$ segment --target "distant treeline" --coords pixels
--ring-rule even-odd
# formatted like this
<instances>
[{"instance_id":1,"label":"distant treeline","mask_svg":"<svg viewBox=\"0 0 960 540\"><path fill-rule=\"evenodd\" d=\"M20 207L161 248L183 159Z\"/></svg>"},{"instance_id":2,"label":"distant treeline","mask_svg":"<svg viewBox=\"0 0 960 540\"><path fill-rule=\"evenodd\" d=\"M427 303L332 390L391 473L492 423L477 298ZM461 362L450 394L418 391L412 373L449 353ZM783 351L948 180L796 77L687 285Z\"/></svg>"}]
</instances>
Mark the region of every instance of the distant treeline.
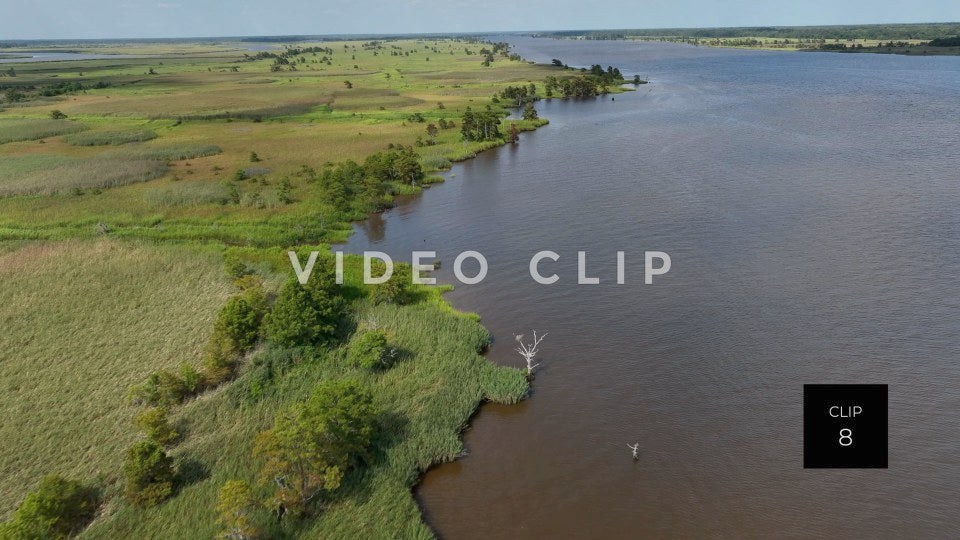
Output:
<instances>
[{"instance_id":1,"label":"distant treeline","mask_svg":"<svg viewBox=\"0 0 960 540\"><path fill-rule=\"evenodd\" d=\"M929 45L935 47L960 47L960 36L956 36L954 37L944 38L940 38L934 39L930 41Z\"/></svg>"},{"instance_id":2,"label":"distant treeline","mask_svg":"<svg viewBox=\"0 0 960 540\"><path fill-rule=\"evenodd\" d=\"M697 38L741 38L750 37L824 39L927 40L946 38L960 34L960 22L948 23L883 24L865 25L803 26L732 27L728 28L678 28L569 31L546 32L538 35L549 37L578 37L597 40L620 39L635 37L681 36Z\"/></svg>"}]
</instances>

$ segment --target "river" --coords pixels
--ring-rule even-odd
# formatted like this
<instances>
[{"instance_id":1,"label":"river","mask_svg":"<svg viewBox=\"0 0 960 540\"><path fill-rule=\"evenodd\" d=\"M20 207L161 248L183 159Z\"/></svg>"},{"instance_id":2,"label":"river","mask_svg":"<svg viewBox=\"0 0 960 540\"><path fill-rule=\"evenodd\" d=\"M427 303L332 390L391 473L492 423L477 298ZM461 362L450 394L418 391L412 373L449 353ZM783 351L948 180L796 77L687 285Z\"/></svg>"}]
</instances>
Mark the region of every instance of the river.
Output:
<instances>
[{"instance_id":1,"label":"river","mask_svg":"<svg viewBox=\"0 0 960 540\"><path fill-rule=\"evenodd\" d=\"M357 226L346 250L377 249L409 261L411 250L433 249L444 264L436 277L453 284L452 261L461 250L480 250L490 262L489 275L480 285L458 285L447 297L458 308L479 312L496 339L487 356L496 363L519 366L512 334L548 331L530 398L516 406L485 405L464 435L468 456L429 471L416 491L429 524L444 538L829 537L954 537L960 528L960 361L960 174L960 57L942 57L749 51L659 43L551 40L510 36L515 52L542 63L556 57L571 65L609 64L652 81L634 92L586 101L540 101L536 108L552 123L510 145L454 166L445 183ZM802 387L803 383L880 383L889 385L889 469L802 469ZM559 262L543 265L561 276L557 285L537 285L526 271L531 254L547 248L560 254ZM643 251L663 250L673 258L670 273L643 285ZM588 251L587 269L601 284L576 286L577 250ZM626 252L626 284L616 285L616 251ZM626 445L640 442L640 458L635 464Z\"/></svg>"}]
</instances>

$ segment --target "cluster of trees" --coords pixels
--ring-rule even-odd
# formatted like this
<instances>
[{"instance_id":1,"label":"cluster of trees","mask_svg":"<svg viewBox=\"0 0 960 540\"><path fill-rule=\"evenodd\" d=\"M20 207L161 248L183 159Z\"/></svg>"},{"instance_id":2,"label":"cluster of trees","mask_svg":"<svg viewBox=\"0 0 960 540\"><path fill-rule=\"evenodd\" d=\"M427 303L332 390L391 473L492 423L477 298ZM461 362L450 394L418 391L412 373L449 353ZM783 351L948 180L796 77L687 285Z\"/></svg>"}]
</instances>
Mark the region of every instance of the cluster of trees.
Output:
<instances>
[{"instance_id":1,"label":"cluster of trees","mask_svg":"<svg viewBox=\"0 0 960 540\"><path fill-rule=\"evenodd\" d=\"M308 62L306 55L310 54L313 58L312 63L320 63L331 65L334 52L332 48L316 46L314 47L288 47L280 53L265 51L261 51L253 55L244 54L244 60L249 61L253 61L267 59L273 59L274 61L270 68L272 72L281 71L286 68L292 71L296 71L296 63L305 64ZM324 54L318 59L316 58L318 54Z\"/></svg>"},{"instance_id":2,"label":"cluster of trees","mask_svg":"<svg viewBox=\"0 0 960 540\"><path fill-rule=\"evenodd\" d=\"M483 47L478 51L484 58L482 65L488 68L494 60L496 55L498 54L505 57L509 57L512 59L520 59L519 55L510 55L509 50L510 47L508 43L502 42L491 43L492 48ZM466 48L466 54L473 54L470 50Z\"/></svg>"},{"instance_id":3,"label":"cluster of trees","mask_svg":"<svg viewBox=\"0 0 960 540\"><path fill-rule=\"evenodd\" d=\"M531 103L540 99L537 93L537 89L535 84L531 82L530 85L508 86L499 92L495 98L495 102L502 100L515 104L516 107L520 107L527 103Z\"/></svg>"},{"instance_id":4,"label":"cluster of trees","mask_svg":"<svg viewBox=\"0 0 960 540\"><path fill-rule=\"evenodd\" d=\"M931 40L928 44L929 46L938 47L960 47L960 36L950 37L938 38Z\"/></svg>"},{"instance_id":5,"label":"cluster of trees","mask_svg":"<svg viewBox=\"0 0 960 540\"><path fill-rule=\"evenodd\" d=\"M619 69L611 66L608 66L605 71L600 64L594 64L589 70L590 75L606 82L606 83L611 84L622 82L624 79Z\"/></svg>"},{"instance_id":6,"label":"cluster of trees","mask_svg":"<svg viewBox=\"0 0 960 540\"><path fill-rule=\"evenodd\" d=\"M286 59L289 63L289 59L299 57L308 54L315 56L319 53L325 54L328 57L332 57L334 50L328 47L314 46L316 47L288 47L279 53L267 51L261 51L253 55L244 54L244 59L250 61L269 59Z\"/></svg>"},{"instance_id":7,"label":"cluster of trees","mask_svg":"<svg viewBox=\"0 0 960 540\"><path fill-rule=\"evenodd\" d=\"M156 505L173 495L178 481L173 462L164 448L177 441L179 434L169 421L166 410L194 393L230 378L240 356L248 352L263 338L269 346L285 349L297 347L329 347L343 334L348 307L337 286L331 261L319 259L305 285L293 277L282 286L271 306L260 279L241 262L231 261L226 270L235 277L240 293L230 298L219 313L207 350L207 359L203 373L191 371L179 375L160 370L130 393L136 400L153 405L134 419L147 436L129 448L124 465L125 495L133 504L143 507ZM369 395L353 382L333 381L319 385L310 400L278 415L274 428L259 435L254 452L263 462L262 478L277 488L267 505L277 510L280 517L290 508L301 512L319 492L336 490L344 473L362 458L370 444L376 417ZM375 329L356 334L348 347L347 362L368 369L388 369L395 354L383 332ZM249 517L238 505L251 511L263 506L239 495L253 493L237 483L228 483L223 489L221 520L230 531L242 527ZM374 302L404 303L409 300L410 273L404 265L389 280L370 291ZM406 147L383 153L366 165L372 169L389 167L395 156L406 153Z\"/></svg>"},{"instance_id":8,"label":"cluster of trees","mask_svg":"<svg viewBox=\"0 0 960 540\"><path fill-rule=\"evenodd\" d=\"M565 98L580 98L591 97L608 92L607 84L604 81L592 76L582 75L562 77L548 76L545 81L545 92L547 97L553 97L558 93Z\"/></svg>"},{"instance_id":9,"label":"cluster of trees","mask_svg":"<svg viewBox=\"0 0 960 540\"><path fill-rule=\"evenodd\" d=\"M385 197L390 190L390 183L397 183L411 185L419 185L426 176L419 161L419 156L411 146L389 144L388 150L368 156L362 165L350 160L341 163L322 172L319 178L330 201L340 208L355 208L362 210L382 208L386 204Z\"/></svg>"},{"instance_id":10,"label":"cluster of trees","mask_svg":"<svg viewBox=\"0 0 960 540\"><path fill-rule=\"evenodd\" d=\"M110 87L109 83L104 81L100 81L92 85L85 86L80 81L66 81L37 88L34 86L21 86L4 88L0 87L4 92L6 102L12 103L25 101L32 96L37 96L50 97L68 94L73 94L90 89L100 89ZM7 74L9 76L16 76L12 67Z\"/></svg>"},{"instance_id":11,"label":"cluster of trees","mask_svg":"<svg viewBox=\"0 0 960 540\"><path fill-rule=\"evenodd\" d=\"M361 383L352 379L323 381L315 386L309 399L295 404L277 414L272 427L258 435L253 446L253 456L260 464L259 483L272 488L268 498L257 498L253 484L243 480L228 480L220 490L217 507L218 521L225 538L251 538L257 534L258 514L272 512L278 521L289 515L301 516L309 512L311 504L319 495L335 491L352 468L369 460L383 412L374 405L372 395ZM318 259L305 286L292 279L283 286L268 317L267 340L279 346L332 345L346 315L345 304L334 289L334 276L330 260ZM388 369L396 356L396 350L389 346L387 334L377 327L355 332L346 349L346 363L366 369ZM409 301L410 272L408 265L399 265L388 281L373 288L370 295L374 302L404 303Z\"/></svg>"},{"instance_id":12,"label":"cluster of trees","mask_svg":"<svg viewBox=\"0 0 960 540\"><path fill-rule=\"evenodd\" d=\"M471 141L485 141L498 139L502 137L500 129L501 116L499 112L495 111L488 105L483 111L475 112L468 106L463 115L461 125L461 133L464 140Z\"/></svg>"}]
</instances>

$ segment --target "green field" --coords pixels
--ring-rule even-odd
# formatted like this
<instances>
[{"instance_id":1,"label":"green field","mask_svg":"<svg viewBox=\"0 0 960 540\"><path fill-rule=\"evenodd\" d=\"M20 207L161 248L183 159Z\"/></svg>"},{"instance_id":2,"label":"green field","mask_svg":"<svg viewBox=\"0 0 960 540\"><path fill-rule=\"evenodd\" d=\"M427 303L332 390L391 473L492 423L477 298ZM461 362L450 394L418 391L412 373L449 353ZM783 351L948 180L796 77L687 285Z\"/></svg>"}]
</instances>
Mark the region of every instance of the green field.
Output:
<instances>
[{"instance_id":1,"label":"green field","mask_svg":"<svg viewBox=\"0 0 960 540\"><path fill-rule=\"evenodd\" d=\"M422 472L436 462L454 459L463 451L459 433L482 400L514 403L525 396L528 382L520 370L496 367L479 355L489 339L476 316L452 311L437 288L417 287L388 301L358 282L359 260L348 258L347 285L335 293L347 306L330 340L289 348L260 326L249 349L232 353L227 377L215 378L206 368L216 344L218 313L244 294L223 267L262 279L267 319L277 310L291 272L286 249L311 245L322 251L349 235L350 221L390 205L395 194L414 193L443 178L430 175L480 151L509 143L510 134L544 125L545 119L506 120L504 89L522 86L539 100L546 77L585 81L582 71L531 64L485 43L457 40L403 40L399 41L298 43L299 53L279 48L258 58L230 44L173 43L93 46L99 51L151 53L160 57L10 64L0 82L0 295L2 395L0 521L23 517L17 506L49 473L80 481L98 493L95 517L73 528L82 538L211 538L224 529L217 522L218 491L230 479L249 482L259 501L249 515L262 537L432 537L410 492ZM257 434L270 428L277 413L307 399L318 382L357 379L381 412L368 457L347 469L340 488L327 490L303 512L278 522L271 512L273 484L257 474L262 462L251 454ZM186 381L198 369L203 377L166 407L178 436L164 443L176 470L171 497L148 509L131 504L124 482L126 449L142 437L132 418L146 409L128 399L128 391L162 369ZM357 335L375 330L384 334L396 359L389 369L359 368L346 360ZM502 133L482 139L461 131L468 107ZM0 522L0 537L26 537ZM616 80L609 91L624 91Z\"/></svg>"},{"instance_id":2,"label":"green field","mask_svg":"<svg viewBox=\"0 0 960 540\"><path fill-rule=\"evenodd\" d=\"M173 247L139 246L104 240L88 242L34 243L0 254L0 320L4 329L0 336L0 377L2 381L0 437L4 448L0 462L0 505L6 515L46 472L89 479L116 476L125 448L138 437L130 422L136 408L123 400L127 388L158 367L174 368L182 361L197 363L216 311L230 292L229 281L223 273L217 254Z\"/></svg>"},{"instance_id":3,"label":"green field","mask_svg":"<svg viewBox=\"0 0 960 540\"><path fill-rule=\"evenodd\" d=\"M344 220L361 216L318 202L301 172L305 166L320 171L325 165L349 159L360 161L392 143L411 145L424 136L427 124L447 120L456 123L468 105L479 109L490 103L490 96L507 85L541 80L559 69L503 58L481 67L480 44L455 41L395 41L375 47L358 42L322 43L335 53L305 53L295 70L271 71L272 59L251 59L240 52L191 45L192 55L179 52L158 58L75 61L13 64L17 76L0 78L0 87L8 97L0 105L0 161L13 157L20 172L8 173L14 166L0 166L0 237L47 238L90 236L89 222L103 222L115 230L170 225L186 230L218 221L225 235L246 235L269 223L315 220L327 229L309 241L341 240ZM153 193L161 185L177 200L194 200L195 184L230 183L236 171L252 168L268 172L256 183L237 183L236 189L254 198L266 196L272 184L283 178L291 184L293 203L281 207L257 208L213 204L157 205ZM434 145L417 148L426 164L462 159L490 146L487 142L463 141L457 128L441 130ZM29 88L54 88L77 83L84 89L57 96L29 95ZM57 164L71 160L78 174L66 174ZM51 194L54 198L11 197L11 195ZM213 146L221 151L196 153L188 150ZM64 112L66 119L50 120L53 110ZM537 123L518 123L521 130L536 127ZM251 164L250 153L255 151L261 161ZM22 92L30 99L10 101ZM179 146L185 153L164 151ZM417 112L423 121L409 120ZM95 192L112 187L108 195Z\"/></svg>"}]
</instances>

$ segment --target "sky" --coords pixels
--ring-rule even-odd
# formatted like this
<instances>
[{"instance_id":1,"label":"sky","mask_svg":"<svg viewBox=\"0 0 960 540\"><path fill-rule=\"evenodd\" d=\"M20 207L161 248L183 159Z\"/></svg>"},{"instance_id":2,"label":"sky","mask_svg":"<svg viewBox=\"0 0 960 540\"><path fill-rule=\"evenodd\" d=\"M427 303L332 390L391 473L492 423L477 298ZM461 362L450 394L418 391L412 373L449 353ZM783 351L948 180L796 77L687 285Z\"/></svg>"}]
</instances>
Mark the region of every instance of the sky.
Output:
<instances>
[{"instance_id":1,"label":"sky","mask_svg":"<svg viewBox=\"0 0 960 540\"><path fill-rule=\"evenodd\" d=\"M853 24L908 22L960 22L960 1L954 0L608 0L601 2L589 0L396 0L381 2L366 0L43 0L28 2L21 0L0 0L0 40L25 39L51 39L237 36L521 31L538 30Z\"/></svg>"}]
</instances>

